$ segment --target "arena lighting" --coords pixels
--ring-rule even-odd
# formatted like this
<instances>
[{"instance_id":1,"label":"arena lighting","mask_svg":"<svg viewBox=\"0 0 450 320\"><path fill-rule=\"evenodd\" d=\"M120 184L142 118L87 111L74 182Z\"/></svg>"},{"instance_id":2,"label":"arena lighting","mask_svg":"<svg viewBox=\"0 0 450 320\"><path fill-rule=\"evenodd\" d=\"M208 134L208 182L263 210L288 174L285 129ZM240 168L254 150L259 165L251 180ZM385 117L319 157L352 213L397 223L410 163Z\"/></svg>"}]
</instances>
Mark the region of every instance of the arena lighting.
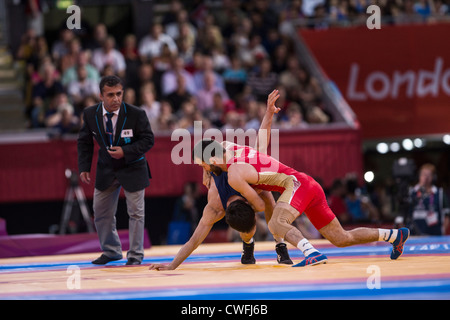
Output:
<instances>
[{"instance_id":1,"label":"arena lighting","mask_svg":"<svg viewBox=\"0 0 450 320\"><path fill-rule=\"evenodd\" d=\"M377 144L376 148L379 153L384 154L388 152L389 151L389 147L388 147L387 143L382 142Z\"/></svg>"},{"instance_id":2,"label":"arena lighting","mask_svg":"<svg viewBox=\"0 0 450 320\"><path fill-rule=\"evenodd\" d=\"M390 144L390 150L393 152L398 152L400 149L400 144L398 142L394 142Z\"/></svg>"},{"instance_id":3,"label":"arena lighting","mask_svg":"<svg viewBox=\"0 0 450 320\"><path fill-rule=\"evenodd\" d=\"M364 179L367 183L371 183L374 179L374 173L372 171L368 171L367 172L366 171L364 175Z\"/></svg>"},{"instance_id":4,"label":"arena lighting","mask_svg":"<svg viewBox=\"0 0 450 320\"><path fill-rule=\"evenodd\" d=\"M450 145L450 134L447 134L443 136L443 142L448 145Z\"/></svg>"},{"instance_id":5,"label":"arena lighting","mask_svg":"<svg viewBox=\"0 0 450 320\"><path fill-rule=\"evenodd\" d=\"M424 146L424 141L422 139L418 138L415 138L413 142L415 147L418 148L420 148Z\"/></svg>"},{"instance_id":6,"label":"arena lighting","mask_svg":"<svg viewBox=\"0 0 450 320\"><path fill-rule=\"evenodd\" d=\"M409 139L405 139L402 141L402 145L405 150L409 151L413 149L414 148L414 144L412 140L408 138Z\"/></svg>"}]
</instances>

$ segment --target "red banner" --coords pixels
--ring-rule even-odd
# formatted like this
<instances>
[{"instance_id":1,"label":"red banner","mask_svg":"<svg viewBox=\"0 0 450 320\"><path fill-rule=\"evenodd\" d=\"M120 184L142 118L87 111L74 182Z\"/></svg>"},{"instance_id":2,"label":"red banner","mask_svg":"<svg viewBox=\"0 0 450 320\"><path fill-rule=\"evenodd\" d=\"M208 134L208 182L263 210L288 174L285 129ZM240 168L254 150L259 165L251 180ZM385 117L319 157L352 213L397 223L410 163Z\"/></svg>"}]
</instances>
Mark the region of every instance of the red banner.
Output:
<instances>
[{"instance_id":1,"label":"red banner","mask_svg":"<svg viewBox=\"0 0 450 320\"><path fill-rule=\"evenodd\" d=\"M379 138L383 137L445 133L450 132L450 43L447 38L450 33L450 24L437 24L435 25L383 26L380 30L370 30L365 27L345 29L331 29L323 31L302 30L301 35L326 74L338 87L356 114L361 124L363 138Z\"/></svg>"},{"instance_id":2,"label":"red banner","mask_svg":"<svg viewBox=\"0 0 450 320\"><path fill-rule=\"evenodd\" d=\"M52 141L36 143L24 143L0 144L0 203L7 202L46 201L63 200L67 186L66 169L77 170L77 147L75 139L65 141ZM304 130L279 133L279 160L285 164L322 180L325 186L331 185L333 179L343 177L348 173L353 172L361 176L362 170L360 131L349 129L332 129L328 130ZM183 141L166 136L156 136L155 145L146 155L151 170L152 176L150 187L146 189L146 197L178 196L182 194L185 183L193 181L202 184L202 169L198 165L190 164L192 143L186 150L188 163L176 164L171 159L171 152ZM81 184L87 197L91 198L93 194L94 182L89 185ZM94 153L91 177L95 177L97 146ZM202 191L206 193L206 188L202 187Z\"/></svg>"}]
</instances>

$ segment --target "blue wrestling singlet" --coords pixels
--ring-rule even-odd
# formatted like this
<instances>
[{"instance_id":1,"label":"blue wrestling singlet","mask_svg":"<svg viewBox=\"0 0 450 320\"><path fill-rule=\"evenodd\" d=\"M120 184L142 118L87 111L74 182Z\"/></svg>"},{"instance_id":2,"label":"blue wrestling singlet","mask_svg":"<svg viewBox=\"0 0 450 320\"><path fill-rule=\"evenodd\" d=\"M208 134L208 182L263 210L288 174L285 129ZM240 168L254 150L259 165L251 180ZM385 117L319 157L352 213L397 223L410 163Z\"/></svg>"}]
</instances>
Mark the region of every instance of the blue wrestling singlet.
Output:
<instances>
[{"instance_id":1,"label":"blue wrestling singlet","mask_svg":"<svg viewBox=\"0 0 450 320\"><path fill-rule=\"evenodd\" d=\"M227 206L227 202L230 197L234 195L237 195L242 197L242 195L231 187L228 183L228 176L227 172L223 172L218 176L217 177L214 173L210 173L213 178L219 194L224 210L226 210Z\"/></svg>"}]
</instances>

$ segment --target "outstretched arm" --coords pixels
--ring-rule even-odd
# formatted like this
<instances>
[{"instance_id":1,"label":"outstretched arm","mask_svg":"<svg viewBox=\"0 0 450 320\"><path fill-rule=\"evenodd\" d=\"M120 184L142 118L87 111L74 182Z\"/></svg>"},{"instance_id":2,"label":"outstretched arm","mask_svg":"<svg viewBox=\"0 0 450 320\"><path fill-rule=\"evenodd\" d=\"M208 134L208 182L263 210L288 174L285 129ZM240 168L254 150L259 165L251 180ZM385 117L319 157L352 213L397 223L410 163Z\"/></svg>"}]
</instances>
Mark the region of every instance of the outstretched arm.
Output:
<instances>
[{"instance_id":1,"label":"outstretched arm","mask_svg":"<svg viewBox=\"0 0 450 320\"><path fill-rule=\"evenodd\" d=\"M217 190L213 182L213 180L208 195L208 202L203 211L203 215L193 234L189 240L178 252L170 264L151 264L149 268L151 270L156 270L160 271L165 270L174 270L191 255L194 250L201 244L209 233L215 223L224 217L225 212L217 206L217 201L219 201Z\"/></svg>"},{"instance_id":2,"label":"outstretched arm","mask_svg":"<svg viewBox=\"0 0 450 320\"><path fill-rule=\"evenodd\" d=\"M271 127L274 114L279 112L281 108L275 107L275 103L280 96L279 91L275 89L269 94L267 102L267 107L266 112L260 126L257 139L255 148L258 152L262 153L267 154L267 149L270 141Z\"/></svg>"}]
</instances>

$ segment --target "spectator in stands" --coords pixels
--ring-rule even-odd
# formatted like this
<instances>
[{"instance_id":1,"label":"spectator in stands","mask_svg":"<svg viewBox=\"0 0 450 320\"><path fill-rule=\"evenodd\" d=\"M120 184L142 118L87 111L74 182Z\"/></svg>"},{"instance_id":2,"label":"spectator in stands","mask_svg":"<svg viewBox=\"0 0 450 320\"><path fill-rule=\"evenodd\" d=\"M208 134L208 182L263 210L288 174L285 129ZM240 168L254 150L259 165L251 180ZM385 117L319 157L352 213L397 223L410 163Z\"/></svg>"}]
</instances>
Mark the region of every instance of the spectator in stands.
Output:
<instances>
[{"instance_id":1,"label":"spectator in stands","mask_svg":"<svg viewBox=\"0 0 450 320\"><path fill-rule=\"evenodd\" d=\"M190 100L192 96L187 89L186 81L187 81L185 77L180 73L176 73L176 88L170 93L166 96L166 100L170 102L172 109L174 113L179 112L177 111L181 109L181 105L186 101ZM187 78L191 80L191 77Z\"/></svg>"},{"instance_id":2,"label":"spectator in stands","mask_svg":"<svg viewBox=\"0 0 450 320\"><path fill-rule=\"evenodd\" d=\"M164 132L171 131L177 128L177 118L172 111L172 108L169 102L165 100L162 100L160 109L161 111L159 116L157 120L157 130L161 132Z\"/></svg>"},{"instance_id":3,"label":"spectator in stands","mask_svg":"<svg viewBox=\"0 0 450 320\"><path fill-rule=\"evenodd\" d=\"M201 59L200 69L196 70L193 75L195 84L195 89L197 92L202 89L205 89L206 84L205 81L205 73L212 73L214 76L214 86L221 89L225 90L224 80L222 76L214 70L214 65L212 55L206 54L201 56L200 61Z\"/></svg>"},{"instance_id":4,"label":"spectator in stands","mask_svg":"<svg viewBox=\"0 0 450 320\"><path fill-rule=\"evenodd\" d=\"M138 73L139 67L141 62L138 54L137 45L137 41L136 36L132 34L127 34L123 41L123 45L120 51L123 56L125 60L126 67L125 76L125 86L135 88L139 85Z\"/></svg>"},{"instance_id":5,"label":"spectator in stands","mask_svg":"<svg viewBox=\"0 0 450 320\"><path fill-rule=\"evenodd\" d=\"M98 83L100 79L100 75L98 70L93 65L89 63L90 59L90 52L86 50L83 50L78 53L77 60L75 65L69 68L63 73L61 81L63 85L67 88L70 83L78 80L77 71L79 67L84 67L87 73L87 79L96 83Z\"/></svg>"},{"instance_id":6,"label":"spectator in stands","mask_svg":"<svg viewBox=\"0 0 450 320\"><path fill-rule=\"evenodd\" d=\"M175 42L182 37L186 38L191 45L195 45L197 35L197 31L195 27L189 22L189 18L187 10L181 9L176 12L176 21L166 24L164 28L166 34L172 38Z\"/></svg>"},{"instance_id":7,"label":"spectator in stands","mask_svg":"<svg viewBox=\"0 0 450 320\"><path fill-rule=\"evenodd\" d=\"M330 189L330 193L327 200L330 208L339 220L341 224L348 224L351 220L351 216L349 215L347 207L345 202L345 198L346 190L344 184L340 178L334 180L332 185Z\"/></svg>"},{"instance_id":8,"label":"spectator in stands","mask_svg":"<svg viewBox=\"0 0 450 320\"><path fill-rule=\"evenodd\" d=\"M46 112L45 121L45 127L52 128L56 129L56 133L59 135L70 133L77 133L79 129L79 119L74 113L74 107L70 103L66 94L64 93L60 93L55 95L50 104L49 110Z\"/></svg>"},{"instance_id":9,"label":"spectator in stands","mask_svg":"<svg viewBox=\"0 0 450 320\"><path fill-rule=\"evenodd\" d=\"M177 54L177 48L176 44L172 38L163 32L163 26L159 23L155 23L151 26L150 33L141 40L139 44L138 51L142 61L144 62L151 61L153 58L161 56L163 45L167 45L169 49L172 54Z\"/></svg>"},{"instance_id":10,"label":"spectator in stands","mask_svg":"<svg viewBox=\"0 0 450 320\"><path fill-rule=\"evenodd\" d=\"M80 53L82 49L80 40L78 38L74 37L74 38L70 40L68 50L68 52L61 57L60 60L59 70L63 73L68 69L76 65L79 54Z\"/></svg>"},{"instance_id":11,"label":"spectator in stands","mask_svg":"<svg viewBox=\"0 0 450 320\"><path fill-rule=\"evenodd\" d=\"M63 87L60 81L55 78L55 72L56 68L52 63L48 63L43 66L42 75L42 80L33 86L32 93L32 101L33 105L31 113L31 127L40 127L44 125L44 119L45 115L49 108L51 100L58 94L64 92Z\"/></svg>"},{"instance_id":12,"label":"spectator in stands","mask_svg":"<svg viewBox=\"0 0 450 320\"><path fill-rule=\"evenodd\" d=\"M100 94L97 82L93 80L88 78L87 66L83 65L77 65L77 80L70 82L67 88L67 92L73 104L77 106L81 105L85 98L89 96L96 95Z\"/></svg>"},{"instance_id":13,"label":"spectator in stands","mask_svg":"<svg viewBox=\"0 0 450 320\"><path fill-rule=\"evenodd\" d=\"M152 83L145 83L141 88L140 92L141 96L140 99L141 103L140 107L145 110L148 119L152 127L157 127L157 121L160 116L161 110L161 103L155 99L155 91L154 87Z\"/></svg>"},{"instance_id":14,"label":"spectator in stands","mask_svg":"<svg viewBox=\"0 0 450 320\"><path fill-rule=\"evenodd\" d=\"M66 28L62 28L60 31L59 35L60 35L58 40L53 44L52 49L52 58L53 58L56 65L58 65L62 57L69 53L70 49L70 43L75 37L75 33L71 30Z\"/></svg>"},{"instance_id":15,"label":"spectator in stands","mask_svg":"<svg viewBox=\"0 0 450 320\"><path fill-rule=\"evenodd\" d=\"M278 80L277 73L272 72L270 59L266 58L261 60L258 71L254 71L249 74L247 83L251 88L253 93L258 101L264 101L269 93L276 87Z\"/></svg>"},{"instance_id":16,"label":"spectator in stands","mask_svg":"<svg viewBox=\"0 0 450 320\"><path fill-rule=\"evenodd\" d=\"M305 67L301 67L296 70L296 75L298 83L299 84L294 93L297 93L297 96L293 99L300 101L303 106L307 108L313 106L317 105L321 99L322 91L319 83L317 79L308 72Z\"/></svg>"},{"instance_id":17,"label":"spectator in stands","mask_svg":"<svg viewBox=\"0 0 450 320\"><path fill-rule=\"evenodd\" d=\"M287 107L286 113L287 115L287 120L281 122L280 127L280 128L287 129L304 129L308 128L308 123L307 123L303 120L303 116L302 112L301 107L298 103L294 102L290 102Z\"/></svg>"},{"instance_id":18,"label":"spectator in stands","mask_svg":"<svg viewBox=\"0 0 450 320\"><path fill-rule=\"evenodd\" d=\"M137 97L140 97L140 90L142 86L148 83L152 83L154 86L156 93L159 93L160 83L154 73L154 69L151 63L143 63L139 66L138 73L138 81L135 82L133 87L135 90Z\"/></svg>"},{"instance_id":19,"label":"spectator in stands","mask_svg":"<svg viewBox=\"0 0 450 320\"><path fill-rule=\"evenodd\" d=\"M231 59L231 63L230 67L226 68L222 75L225 84L225 88L231 99L236 99L237 95L241 93L245 85L247 78L247 72L242 66L241 61L238 56L234 55Z\"/></svg>"},{"instance_id":20,"label":"spectator in stands","mask_svg":"<svg viewBox=\"0 0 450 320\"><path fill-rule=\"evenodd\" d=\"M102 45L102 47L94 50L92 58L92 62L99 72L104 72L105 67L110 66L112 67L114 73L120 77L125 77L126 64L123 56L115 47L116 42L114 36L108 36Z\"/></svg>"},{"instance_id":21,"label":"spectator in stands","mask_svg":"<svg viewBox=\"0 0 450 320\"><path fill-rule=\"evenodd\" d=\"M213 108L214 102L214 96L217 92L221 95L223 100L228 100L229 98L227 92L221 88L216 85L216 74L212 71L206 71L204 74L204 88L198 90L196 96L197 100L198 108L202 113L204 113Z\"/></svg>"},{"instance_id":22,"label":"spectator in stands","mask_svg":"<svg viewBox=\"0 0 450 320\"><path fill-rule=\"evenodd\" d=\"M123 97L123 101L128 104L136 105L137 104L137 100L136 93L134 89L130 87L124 89Z\"/></svg>"},{"instance_id":23,"label":"spectator in stands","mask_svg":"<svg viewBox=\"0 0 450 320\"><path fill-rule=\"evenodd\" d=\"M176 115L178 119L178 127L181 128L186 129L192 132L193 132L194 125L194 121L200 120L201 122L202 118L197 112L198 111L196 106L193 102L189 101L185 101L181 106L181 108L176 114Z\"/></svg>"},{"instance_id":24,"label":"spectator in stands","mask_svg":"<svg viewBox=\"0 0 450 320\"><path fill-rule=\"evenodd\" d=\"M196 89L193 77L189 72L185 70L184 66L184 62L182 58L176 56L172 58L171 65L170 69L163 73L161 81L162 92L161 92L164 97L176 90L179 83L176 77L180 76L184 78L184 84L188 93L192 95L196 93Z\"/></svg>"},{"instance_id":25,"label":"spectator in stands","mask_svg":"<svg viewBox=\"0 0 450 320\"><path fill-rule=\"evenodd\" d=\"M92 51L101 48L105 40L107 39L108 35L108 31L106 25L102 23L99 23L95 25L93 33L93 37L87 41L83 47L87 50Z\"/></svg>"},{"instance_id":26,"label":"spectator in stands","mask_svg":"<svg viewBox=\"0 0 450 320\"><path fill-rule=\"evenodd\" d=\"M221 130L224 131L228 129L232 129L234 130L242 128L244 128L246 123L246 117L244 113L236 111L237 110L232 110L225 114L225 123Z\"/></svg>"}]
</instances>

